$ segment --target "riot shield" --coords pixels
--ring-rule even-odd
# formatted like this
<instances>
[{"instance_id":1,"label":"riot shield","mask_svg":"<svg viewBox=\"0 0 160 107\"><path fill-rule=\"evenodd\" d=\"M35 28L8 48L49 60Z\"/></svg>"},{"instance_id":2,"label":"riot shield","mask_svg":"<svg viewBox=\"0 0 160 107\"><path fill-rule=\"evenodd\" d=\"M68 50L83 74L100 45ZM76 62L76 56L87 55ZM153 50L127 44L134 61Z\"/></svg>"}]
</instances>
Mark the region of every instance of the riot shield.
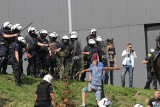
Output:
<instances>
[{"instance_id":1,"label":"riot shield","mask_svg":"<svg viewBox=\"0 0 160 107\"><path fill-rule=\"evenodd\" d=\"M74 41L73 45L72 43L73 48L71 49L73 49L72 54L72 73L71 74L73 79L78 79L77 76L77 74L80 70L82 66L82 62L81 64L82 60L82 54L81 49L82 51L81 46L81 42L79 39L78 41Z\"/></svg>"}]
</instances>

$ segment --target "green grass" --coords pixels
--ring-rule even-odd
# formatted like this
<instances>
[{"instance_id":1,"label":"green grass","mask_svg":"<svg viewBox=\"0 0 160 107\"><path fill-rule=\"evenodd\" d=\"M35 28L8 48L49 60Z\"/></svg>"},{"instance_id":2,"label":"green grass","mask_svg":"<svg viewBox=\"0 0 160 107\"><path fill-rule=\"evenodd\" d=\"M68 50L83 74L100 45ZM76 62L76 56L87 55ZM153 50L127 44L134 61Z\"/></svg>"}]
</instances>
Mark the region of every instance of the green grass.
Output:
<instances>
[{"instance_id":1,"label":"green grass","mask_svg":"<svg viewBox=\"0 0 160 107\"><path fill-rule=\"evenodd\" d=\"M14 79L12 75L0 75L0 107L33 107L34 103L34 94L36 90L37 85L41 80L40 78L24 77L23 80L24 85L23 85L19 87L14 85ZM151 98L153 94L153 91L149 90L146 90L138 88L122 88L117 86L105 85L104 89L105 91L105 96L111 100L112 104L110 107L134 107L132 106L136 103L140 103L146 106L149 98ZM72 100L78 104L76 105L80 105L81 103L81 92L82 88L86 86L87 84L88 83L73 81L70 86L73 91L73 93L76 93L74 99ZM95 98L94 93L87 93L86 98L86 103L87 107L94 107L95 105ZM53 81L53 86L54 84L59 85L60 83L60 81ZM57 90L54 90L56 97L58 97Z\"/></svg>"}]
</instances>

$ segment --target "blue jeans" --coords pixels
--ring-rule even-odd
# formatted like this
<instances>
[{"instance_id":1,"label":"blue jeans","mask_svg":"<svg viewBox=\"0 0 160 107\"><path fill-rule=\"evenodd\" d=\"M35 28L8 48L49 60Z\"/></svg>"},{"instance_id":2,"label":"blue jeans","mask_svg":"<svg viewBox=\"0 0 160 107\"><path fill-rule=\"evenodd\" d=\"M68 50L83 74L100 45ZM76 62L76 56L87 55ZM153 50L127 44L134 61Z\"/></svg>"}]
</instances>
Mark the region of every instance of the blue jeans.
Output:
<instances>
[{"instance_id":1,"label":"blue jeans","mask_svg":"<svg viewBox=\"0 0 160 107\"><path fill-rule=\"evenodd\" d=\"M105 72L105 78L104 76L105 80L104 78L104 84L108 84L108 81L110 77L110 84L113 85L114 85L113 82L114 76L113 75L114 71L112 70L108 72ZM110 67L114 67L114 64L110 64Z\"/></svg>"},{"instance_id":2,"label":"blue jeans","mask_svg":"<svg viewBox=\"0 0 160 107\"><path fill-rule=\"evenodd\" d=\"M128 70L129 76L129 87L132 87L133 85L133 72L134 68L132 66L128 65L124 65L121 73L121 83L123 88L125 85L125 76Z\"/></svg>"},{"instance_id":3,"label":"blue jeans","mask_svg":"<svg viewBox=\"0 0 160 107\"><path fill-rule=\"evenodd\" d=\"M101 93L102 89L101 86L96 86L90 84L90 82L87 86L82 89L82 92L94 92L96 97L96 100L100 101L101 99Z\"/></svg>"}]
</instances>

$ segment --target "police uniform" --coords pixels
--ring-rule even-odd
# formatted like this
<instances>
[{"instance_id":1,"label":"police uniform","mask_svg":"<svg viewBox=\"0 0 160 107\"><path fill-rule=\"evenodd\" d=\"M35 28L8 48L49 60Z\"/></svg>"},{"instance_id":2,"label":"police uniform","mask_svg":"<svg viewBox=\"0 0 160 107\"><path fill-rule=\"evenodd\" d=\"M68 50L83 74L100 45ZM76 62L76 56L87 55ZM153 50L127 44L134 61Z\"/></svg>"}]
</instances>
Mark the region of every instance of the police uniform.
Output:
<instances>
[{"instance_id":1,"label":"police uniform","mask_svg":"<svg viewBox=\"0 0 160 107\"><path fill-rule=\"evenodd\" d=\"M73 42L71 42L72 50L73 50L72 59L73 62L72 71L70 75L72 76L72 80L73 79L77 78L75 77L78 72L78 70L79 72L82 67L82 54L80 45L78 41L76 40Z\"/></svg>"},{"instance_id":2,"label":"police uniform","mask_svg":"<svg viewBox=\"0 0 160 107\"><path fill-rule=\"evenodd\" d=\"M50 93L54 93L53 92L52 84L51 84L44 80L44 81L41 82L37 87L37 92L36 90L37 97L36 106L39 107L52 107L51 101L52 99L50 95Z\"/></svg>"},{"instance_id":3,"label":"police uniform","mask_svg":"<svg viewBox=\"0 0 160 107\"><path fill-rule=\"evenodd\" d=\"M57 73L55 69L57 66L57 61L58 53L54 51L57 49L61 48L61 44L57 41L52 43L51 44L49 47L51 52L51 54L52 54L48 60L49 71L53 76L54 78L58 78L58 71ZM53 45L52 46L52 44L53 44Z\"/></svg>"},{"instance_id":4,"label":"police uniform","mask_svg":"<svg viewBox=\"0 0 160 107\"><path fill-rule=\"evenodd\" d=\"M39 66L41 70L42 70L44 71L40 72L40 74L42 77L46 74L48 73L49 69L47 62L48 61L47 58L49 58L49 54L48 47L44 46L38 46L37 44L36 52L37 50L38 57L39 57L37 61L39 61L37 62L41 64ZM48 44L48 40L44 38L38 37L37 39L37 43L40 42L38 43Z\"/></svg>"},{"instance_id":5,"label":"police uniform","mask_svg":"<svg viewBox=\"0 0 160 107\"><path fill-rule=\"evenodd\" d=\"M93 46L94 47L86 46L85 45L83 52L90 52L90 54L88 55L84 55L84 60L86 63L87 64L83 67L86 69L88 69L91 63L91 57L94 53L98 53L98 51L97 47ZM84 78L85 80L86 74L87 73L83 73L81 76L80 80L83 81L85 81Z\"/></svg>"},{"instance_id":6,"label":"police uniform","mask_svg":"<svg viewBox=\"0 0 160 107\"><path fill-rule=\"evenodd\" d=\"M35 34L33 35L27 35L25 38L26 41L28 46L27 45L28 54L32 55L30 56L32 57L28 58L27 74L28 76L31 75L38 76L40 69L39 67L40 63L36 61L39 60L38 57L38 55L36 51L37 41L37 36L39 36Z\"/></svg>"},{"instance_id":7,"label":"police uniform","mask_svg":"<svg viewBox=\"0 0 160 107\"><path fill-rule=\"evenodd\" d=\"M146 56L145 60L148 61L147 66L147 79L146 84L144 88L145 89L150 89L150 85L153 80L153 87L156 91L157 89L157 79L155 74L153 70L152 72L153 69L151 68L153 68L152 63L152 57L154 56L151 54L149 53L147 57ZM152 55L153 56L149 56L151 55Z\"/></svg>"},{"instance_id":8,"label":"police uniform","mask_svg":"<svg viewBox=\"0 0 160 107\"><path fill-rule=\"evenodd\" d=\"M26 45L20 42L18 42L19 48L19 52L18 50L19 56L19 65L20 69L19 67L20 71L20 72L21 77L23 73L24 75L23 70L23 52L24 54L23 49L26 48Z\"/></svg>"},{"instance_id":9,"label":"police uniform","mask_svg":"<svg viewBox=\"0 0 160 107\"><path fill-rule=\"evenodd\" d=\"M16 51L19 52L19 46L16 40L15 42L11 43L11 45L9 47L9 54L8 58L10 58L8 60L11 65L12 65L14 77L15 77L15 81L16 85L20 85L21 81L20 75L19 62L19 60L18 62L15 56L15 53Z\"/></svg>"},{"instance_id":10,"label":"police uniform","mask_svg":"<svg viewBox=\"0 0 160 107\"><path fill-rule=\"evenodd\" d=\"M1 29L0 32L0 70L2 73L6 73L7 65L8 57L7 59L8 56L9 48L8 48L10 43L10 39L9 41L10 38L6 38L2 36L5 34L5 33L3 29Z\"/></svg>"}]
</instances>

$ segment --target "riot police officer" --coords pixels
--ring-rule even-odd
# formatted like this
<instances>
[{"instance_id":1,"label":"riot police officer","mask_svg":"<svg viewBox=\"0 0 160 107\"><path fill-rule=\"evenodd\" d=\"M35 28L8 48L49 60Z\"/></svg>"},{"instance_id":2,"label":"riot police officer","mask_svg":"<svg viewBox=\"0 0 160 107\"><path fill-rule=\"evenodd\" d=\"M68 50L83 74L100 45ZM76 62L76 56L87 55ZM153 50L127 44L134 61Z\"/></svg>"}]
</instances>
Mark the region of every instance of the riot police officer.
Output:
<instances>
[{"instance_id":1,"label":"riot police officer","mask_svg":"<svg viewBox=\"0 0 160 107\"><path fill-rule=\"evenodd\" d=\"M20 85L21 83L21 76L19 62L20 61L19 58L19 49L20 49L19 45L17 41L17 37L13 37L12 36L11 41L12 42L9 47L9 51L8 62L12 65L14 77L15 77L15 83L16 85ZM12 26L11 29L12 33L18 33L22 30L22 26L20 24L16 24Z\"/></svg>"},{"instance_id":2,"label":"riot police officer","mask_svg":"<svg viewBox=\"0 0 160 107\"><path fill-rule=\"evenodd\" d=\"M73 62L72 66L72 70L70 76L71 74L72 79L78 79L78 77L76 77L76 75L80 70L82 67L82 55L80 43L78 40L78 35L76 31L73 31L71 34L70 41L71 39L71 44L73 52L72 57L72 64Z\"/></svg>"},{"instance_id":3,"label":"riot police officer","mask_svg":"<svg viewBox=\"0 0 160 107\"><path fill-rule=\"evenodd\" d=\"M65 35L63 36L62 37L62 41L60 54L64 56L60 56L62 60L60 61L62 62L64 66L67 71L66 76L69 76L71 73L71 67L68 66L72 63L71 61L72 59L71 54L72 56L72 48L69 42L70 39L69 36ZM64 54L61 54L62 53Z\"/></svg>"},{"instance_id":4,"label":"riot police officer","mask_svg":"<svg viewBox=\"0 0 160 107\"><path fill-rule=\"evenodd\" d=\"M48 52L49 43L47 39L46 38L48 35L48 31L44 29L43 28L40 32L40 37L37 38L37 49L36 50L39 58L38 58L37 62L40 63L40 68L39 66L40 70L39 72L41 77L42 77L46 74L48 73L49 69L47 62L47 58L49 58L49 50Z\"/></svg>"},{"instance_id":5,"label":"riot police officer","mask_svg":"<svg viewBox=\"0 0 160 107\"><path fill-rule=\"evenodd\" d=\"M86 37L86 41L88 44L89 39L94 39L94 41L97 36L97 30L94 28L90 30L90 34Z\"/></svg>"},{"instance_id":6,"label":"riot police officer","mask_svg":"<svg viewBox=\"0 0 160 107\"><path fill-rule=\"evenodd\" d=\"M10 38L15 37L18 35L16 34L11 34L11 30L12 24L9 22L4 22L0 31L0 73L2 71L3 74L7 74L6 70L7 68L7 60L9 49L9 48L10 43L11 45Z\"/></svg>"},{"instance_id":7,"label":"riot police officer","mask_svg":"<svg viewBox=\"0 0 160 107\"><path fill-rule=\"evenodd\" d=\"M150 50L146 58L144 58L146 59L142 61L143 64L147 64L147 79L146 84L144 88L145 89L150 89L150 85L153 80L153 89L157 90L157 79L155 75L153 69L154 71L153 66L154 68L153 62L154 54L155 50L154 49L150 49Z\"/></svg>"},{"instance_id":8,"label":"riot police officer","mask_svg":"<svg viewBox=\"0 0 160 107\"><path fill-rule=\"evenodd\" d=\"M83 52L82 52L84 55L85 66L84 67L85 69L89 68L89 66L91 63L91 57L94 53L98 53L98 50L96 46L96 41L93 39L89 39L88 44L89 45L85 46ZM83 73L81 76L80 80L82 81L86 81L83 79L85 79L86 73Z\"/></svg>"},{"instance_id":9,"label":"riot police officer","mask_svg":"<svg viewBox=\"0 0 160 107\"><path fill-rule=\"evenodd\" d=\"M100 36L97 36L96 39L96 46L98 50L99 60L101 63L102 61L102 53L103 55L102 48L104 47L102 42L103 40L104 39Z\"/></svg>"},{"instance_id":10,"label":"riot police officer","mask_svg":"<svg viewBox=\"0 0 160 107\"><path fill-rule=\"evenodd\" d=\"M19 52L18 50L19 56L19 68L20 66L19 70L20 68L20 74L21 76L24 75L23 70L23 55L26 50L26 41L24 37L20 36L18 38L18 42L17 42L19 46Z\"/></svg>"},{"instance_id":11,"label":"riot police officer","mask_svg":"<svg viewBox=\"0 0 160 107\"><path fill-rule=\"evenodd\" d=\"M56 32L52 32L54 33L50 33L49 36L50 41L49 50L50 58L48 60L49 67L49 71L53 76L54 78L58 78L58 71L56 70L57 64L57 62L58 54L61 49L61 44L57 41L58 35Z\"/></svg>"},{"instance_id":12,"label":"riot police officer","mask_svg":"<svg viewBox=\"0 0 160 107\"><path fill-rule=\"evenodd\" d=\"M41 64L37 62L38 58L38 55L36 51L37 41L38 34L36 33L37 31L35 27L29 27L28 30L28 35L25 36L25 38L27 45L27 58L24 59L28 59L27 74L29 76L31 75L36 77L39 71L39 64Z\"/></svg>"},{"instance_id":13,"label":"riot police officer","mask_svg":"<svg viewBox=\"0 0 160 107\"><path fill-rule=\"evenodd\" d=\"M39 85L38 83L36 94L35 92L35 107L52 107L52 102L51 104L52 99L54 102L55 100L56 99L54 94L53 91L52 85L51 82L53 78L50 74L46 74L48 75L45 75L42 82L41 81Z\"/></svg>"}]
</instances>

